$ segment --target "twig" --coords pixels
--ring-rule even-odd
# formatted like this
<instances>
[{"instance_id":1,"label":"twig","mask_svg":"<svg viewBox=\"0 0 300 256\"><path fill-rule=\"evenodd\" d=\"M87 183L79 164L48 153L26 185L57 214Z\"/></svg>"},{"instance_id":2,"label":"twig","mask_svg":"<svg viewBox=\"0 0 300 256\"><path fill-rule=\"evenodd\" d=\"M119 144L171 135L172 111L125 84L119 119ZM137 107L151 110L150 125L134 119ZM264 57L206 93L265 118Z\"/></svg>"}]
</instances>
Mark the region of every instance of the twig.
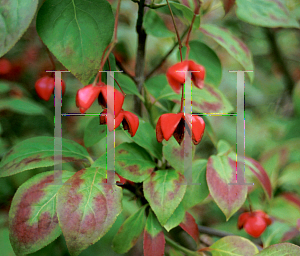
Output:
<instances>
[{"instance_id":1,"label":"twig","mask_svg":"<svg viewBox=\"0 0 300 256\"><path fill-rule=\"evenodd\" d=\"M173 23L176 33L178 41L179 51L180 51L181 63L183 59L182 56L182 45L181 40L176 24L174 16L170 5L168 0L166 0L169 8Z\"/></svg>"},{"instance_id":2,"label":"twig","mask_svg":"<svg viewBox=\"0 0 300 256\"><path fill-rule=\"evenodd\" d=\"M178 45L178 41L176 41L173 46L168 52L154 68L147 74L145 80L148 80L162 65L171 54ZM181 37L181 40L183 40L183 39L188 32L189 30L189 28L187 28L183 33Z\"/></svg>"},{"instance_id":3,"label":"twig","mask_svg":"<svg viewBox=\"0 0 300 256\"><path fill-rule=\"evenodd\" d=\"M109 55L113 49L117 42L117 35L118 21L120 8L121 0L118 0L118 3L116 11L114 29L114 34L112 42L107 46L103 53L102 57L99 71L102 71L103 68L105 63L109 56ZM101 79L101 72L98 72L93 83L93 86L95 86L97 82L98 77L99 79L99 83Z\"/></svg>"},{"instance_id":4,"label":"twig","mask_svg":"<svg viewBox=\"0 0 300 256\"><path fill-rule=\"evenodd\" d=\"M165 241L174 248L179 250L183 252L187 255L190 256L194 256L199 255L196 251L192 251L180 245L171 239L169 237L165 236Z\"/></svg>"},{"instance_id":5,"label":"twig","mask_svg":"<svg viewBox=\"0 0 300 256\"><path fill-rule=\"evenodd\" d=\"M143 23L144 9L145 0L141 0L139 3L138 18L137 17L136 31L138 35L138 46L136 59L135 74L135 80L134 80L137 86L139 93L143 95L142 92L143 85L145 80L144 72L145 66L145 51L146 41L147 35L143 27ZM134 98L134 108L136 113L141 116L142 111L141 106L141 99L135 95Z\"/></svg>"}]
</instances>

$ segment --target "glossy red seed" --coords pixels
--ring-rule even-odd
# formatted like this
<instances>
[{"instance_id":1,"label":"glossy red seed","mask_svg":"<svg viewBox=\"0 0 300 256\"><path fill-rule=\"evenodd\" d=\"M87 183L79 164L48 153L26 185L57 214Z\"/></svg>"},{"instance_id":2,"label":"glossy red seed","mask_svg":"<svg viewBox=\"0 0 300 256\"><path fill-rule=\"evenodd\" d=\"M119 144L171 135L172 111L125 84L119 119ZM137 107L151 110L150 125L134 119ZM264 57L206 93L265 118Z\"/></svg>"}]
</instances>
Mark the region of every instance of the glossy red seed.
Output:
<instances>
[{"instance_id":1,"label":"glossy red seed","mask_svg":"<svg viewBox=\"0 0 300 256\"><path fill-rule=\"evenodd\" d=\"M258 238L265 230L267 226L266 221L262 218L259 216L250 216L246 221L244 225L244 228L247 233L255 238Z\"/></svg>"}]
</instances>

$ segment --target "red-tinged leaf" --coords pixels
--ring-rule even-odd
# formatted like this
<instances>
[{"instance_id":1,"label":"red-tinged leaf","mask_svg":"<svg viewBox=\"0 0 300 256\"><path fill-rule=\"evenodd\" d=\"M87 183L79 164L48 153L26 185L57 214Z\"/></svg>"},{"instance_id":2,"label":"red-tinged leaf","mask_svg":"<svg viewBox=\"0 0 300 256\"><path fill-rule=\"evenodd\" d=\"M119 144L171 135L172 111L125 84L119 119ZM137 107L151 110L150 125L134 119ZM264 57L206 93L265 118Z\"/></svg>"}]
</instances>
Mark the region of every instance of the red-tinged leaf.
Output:
<instances>
[{"instance_id":1,"label":"red-tinged leaf","mask_svg":"<svg viewBox=\"0 0 300 256\"><path fill-rule=\"evenodd\" d=\"M186 212L185 215L183 222L180 225L180 227L188 233L195 241L197 244L199 241L199 232L197 223L195 221L194 217L188 212Z\"/></svg>"},{"instance_id":2,"label":"red-tinged leaf","mask_svg":"<svg viewBox=\"0 0 300 256\"><path fill-rule=\"evenodd\" d=\"M165 223L164 227L168 232L172 229L176 227L183 221L185 214L185 210L183 206L182 202L181 202L176 209L169 219L168 218L166 225Z\"/></svg>"},{"instance_id":3,"label":"red-tinged leaf","mask_svg":"<svg viewBox=\"0 0 300 256\"><path fill-rule=\"evenodd\" d=\"M245 44L244 42L234 35L227 29L219 27L215 25L209 24L203 24L205 25L201 25L200 31L214 40L219 44L234 58L246 69L244 70L253 70L254 65L253 64L252 56L251 52ZM251 81L252 83L254 78L254 73L252 72L247 72L248 75Z\"/></svg>"},{"instance_id":4,"label":"red-tinged leaf","mask_svg":"<svg viewBox=\"0 0 300 256\"><path fill-rule=\"evenodd\" d=\"M148 178L154 169L155 165L151 157L146 150L134 143L123 143L115 149L116 153L115 154L116 172L126 179L135 182L141 182Z\"/></svg>"},{"instance_id":5,"label":"red-tinged leaf","mask_svg":"<svg viewBox=\"0 0 300 256\"><path fill-rule=\"evenodd\" d=\"M283 193L282 196L287 200L300 208L300 197L297 195L293 193Z\"/></svg>"},{"instance_id":6,"label":"red-tinged leaf","mask_svg":"<svg viewBox=\"0 0 300 256\"><path fill-rule=\"evenodd\" d=\"M229 185L229 183L236 183L236 162L227 156L216 156L212 155L208 160L206 175L207 178L207 182L210 193L214 200L225 215L227 220L242 206L246 199L247 193L247 186L243 185Z\"/></svg>"},{"instance_id":7,"label":"red-tinged leaf","mask_svg":"<svg viewBox=\"0 0 300 256\"><path fill-rule=\"evenodd\" d=\"M161 226L153 212L150 209L149 214L147 219L146 226L144 232L144 240L143 244L144 252L144 256L162 256L164 255L165 243L165 239L162 227Z\"/></svg>"},{"instance_id":8,"label":"red-tinged leaf","mask_svg":"<svg viewBox=\"0 0 300 256\"><path fill-rule=\"evenodd\" d=\"M264 249L256 255L259 256L263 256L278 255L282 256L284 255L289 256L300 255L300 247L296 245L289 243L282 243L278 244L272 245Z\"/></svg>"},{"instance_id":9,"label":"red-tinged leaf","mask_svg":"<svg viewBox=\"0 0 300 256\"><path fill-rule=\"evenodd\" d=\"M222 0L225 12L226 15L231 9L234 5L235 4L235 0Z\"/></svg>"},{"instance_id":10,"label":"red-tinged leaf","mask_svg":"<svg viewBox=\"0 0 300 256\"><path fill-rule=\"evenodd\" d=\"M147 205L145 205L127 219L126 220L122 225L112 241L113 245L113 250L119 254L123 254L130 250L136 243L143 231L146 223L145 208L146 210Z\"/></svg>"},{"instance_id":11,"label":"red-tinged leaf","mask_svg":"<svg viewBox=\"0 0 300 256\"><path fill-rule=\"evenodd\" d=\"M292 239L300 234L300 232L298 228L291 228L289 231L284 234L281 240L281 242L288 241L286 240L290 240Z\"/></svg>"},{"instance_id":12,"label":"red-tinged leaf","mask_svg":"<svg viewBox=\"0 0 300 256\"><path fill-rule=\"evenodd\" d=\"M9 176L23 171L32 169L42 167L52 166L59 163L58 161L54 161L54 137L48 137L42 136L40 137L36 137L25 140L16 145L9 151L5 155L2 159L0 166L0 177ZM91 158L90 157L86 149L79 144L71 140L66 139L62 139L62 148L61 152L62 158L62 163L74 161L85 161Z\"/></svg>"},{"instance_id":13,"label":"red-tinged leaf","mask_svg":"<svg viewBox=\"0 0 300 256\"><path fill-rule=\"evenodd\" d=\"M260 163L251 158L247 157L245 157L245 164L250 170L257 178L261 184L266 194L268 199L271 199L272 197L273 192L271 182L267 173L261 165Z\"/></svg>"},{"instance_id":14,"label":"red-tinged leaf","mask_svg":"<svg viewBox=\"0 0 300 256\"><path fill-rule=\"evenodd\" d=\"M259 251L255 245L249 240L245 238L237 236L227 236L220 239L211 246L210 247L212 256L218 256L222 255L223 256L227 255L244 256L249 256L256 255Z\"/></svg>"},{"instance_id":15,"label":"red-tinged leaf","mask_svg":"<svg viewBox=\"0 0 300 256\"><path fill-rule=\"evenodd\" d=\"M39 250L53 241L61 234L61 230L58 224L58 220L56 210L56 198L58 190L61 186L58 185L54 186L54 171L37 174L19 187L12 201L9 214L9 218L10 240L16 255L25 255ZM74 174L73 172L62 171L62 181L64 182Z\"/></svg>"},{"instance_id":16,"label":"red-tinged leaf","mask_svg":"<svg viewBox=\"0 0 300 256\"><path fill-rule=\"evenodd\" d=\"M122 197L122 188L111 184L103 184L106 179L106 169L102 168L89 168L78 171L67 182L69 185L64 185L59 191L57 197L57 209L59 222L69 250L71 255L79 255L81 251L98 241L111 227L122 210L122 205L121 201Z\"/></svg>"},{"instance_id":17,"label":"red-tinged leaf","mask_svg":"<svg viewBox=\"0 0 300 256\"><path fill-rule=\"evenodd\" d=\"M183 184L185 181L184 175L179 172L174 170L169 169L167 170L160 170L152 173L150 177L143 182L144 195L158 219L161 224L164 225L168 222L167 221L171 216L182 200L187 186Z\"/></svg>"}]
</instances>

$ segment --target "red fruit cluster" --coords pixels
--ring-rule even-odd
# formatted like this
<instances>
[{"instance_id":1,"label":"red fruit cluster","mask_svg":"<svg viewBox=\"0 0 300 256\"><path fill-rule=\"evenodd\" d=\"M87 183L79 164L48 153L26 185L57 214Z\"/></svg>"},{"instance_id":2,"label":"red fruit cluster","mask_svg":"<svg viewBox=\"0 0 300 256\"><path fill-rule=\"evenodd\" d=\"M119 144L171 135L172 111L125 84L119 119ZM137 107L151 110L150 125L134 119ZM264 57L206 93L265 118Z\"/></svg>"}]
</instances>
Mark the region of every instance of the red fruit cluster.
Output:
<instances>
[{"instance_id":1,"label":"red fruit cluster","mask_svg":"<svg viewBox=\"0 0 300 256\"><path fill-rule=\"evenodd\" d=\"M178 94L180 93L183 85L184 85L185 81L185 72L179 72L182 71L199 71L197 72L192 72L191 75L191 79L194 84L197 88L202 89L204 85L205 72L205 68L202 65L198 64L191 60L187 60L176 64L172 66L167 70L167 74L166 74L168 82L173 90Z\"/></svg>"},{"instance_id":2,"label":"red fruit cluster","mask_svg":"<svg viewBox=\"0 0 300 256\"><path fill-rule=\"evenodd\" d=\"M35 84L35 89L39 97L44 100L47 101L49 100L51 96L54 92L55 84L55 80L53 77L45 76L37 80ZM61 79L62 95L64 95L66 86L64 81L62 80Z\"/></svg>"},{"instance_id":3,"label":"red fruit cluster","mask_svg":"<svg viewBox=\"0 0 300 256\"><path fill-rule=\"evenodd\" d=\"M135 135L139 125L139 118L134 114L128 111L124 111L123 108L120 113L116 116L114 122L107 123L107 117L110 116L112 121L113 120L113 116L111 113L107 113L107 109L106 109L101 113L100 120L100 125L105 124L109 125L108 126L109 131L113 131L115 126L115 128L118 128L122 121L122 123L124 130L128 130L128 131L132 138Z\"/></svg>"},{"instance_id":4,"label":"red fruit cluster","mask_svg":"<svg viewBox=\"0 0 300 256\"><path fill-rule=\"evenodd\" d=\"M258 238L265 231L266 227L270 225L272 221L266 213L260 210L255 211L251 212L246 212L240 215L238 219L238 229L240 229L244 228L247 233L255 238Z\"/></svg>"},{"instance_id":5,"label":"red fruit cluster","mask_svg":"<svg viewBox=\"0 0 300 256\"><path fill-rule=\"evenodd\" d=\"M185 120L187 123L189 128L189 134L192 134L192 140L195 145L199 144L203 136L205 128L205 124L204 120L200 117L196 115L189 115L191 114L185 116L184 113L179 113L177 114L171 113L167 114L163 114L159 119L157 123L156 130L156 137L158 142L162 142L164 138L167 142L173 134L173 136L180 145L184 137L185 125ZM190 133L191 129L193 133ZM192 122L192 128L191 125L191 120Z\"/></svg>"},{"instance_id":6,"label":"red fruit cluster","mask_svg":"<svg viewBox=\"0 0 300 256\"><path fill-rule=\"evenodd\" d=\"M94 86L90 84L82 88L77 91L76 99L76 103L77 107L79 107L81 113L85 113L90 107L97 98L98 98L98 103L104 108L108 108L112 109L114 108L115 113L116 117L121 111L124 100L124 98L123 94L114 88L114 106L108 101L108 107L107 105L107 90L109 89L113 89L113 87L109 86L102 82L100 82Z\"/></svg>"}]
</instances>

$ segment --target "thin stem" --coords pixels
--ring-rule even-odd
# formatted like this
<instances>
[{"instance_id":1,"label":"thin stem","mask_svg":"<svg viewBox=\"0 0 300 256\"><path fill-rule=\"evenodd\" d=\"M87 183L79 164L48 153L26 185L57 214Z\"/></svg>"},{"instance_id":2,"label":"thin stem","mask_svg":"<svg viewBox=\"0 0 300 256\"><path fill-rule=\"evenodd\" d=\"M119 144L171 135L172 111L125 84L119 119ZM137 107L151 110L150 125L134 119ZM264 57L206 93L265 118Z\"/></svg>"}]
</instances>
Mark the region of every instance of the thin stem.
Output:
<instances>
[{"instance_id":1,"label":"thin stem","mask_svg":"<svg viewBox=\"0 0 300 256\"><path fill-rule=\"evenodd\" d=\"M125 98L126 94L122 89L120 85L116 79L115 77L114 80L117 84L122 92L122 93L124 96Z\"/></svg>"},{"instance_id":2,"label":"thin stem","mask_svg":"<svg viewBox=\"0 0 300 256\"><path fill-rule=\"evenodd\" d=\"M190 36L192 30L193 24L195 20L196 16L199 12L202 2L200 0L199 3L195 8L193 17L191 23L188 33L185 45L186 45L187 48L186 53L186 60L188 60L188 59L190 48L189 44Z\"/></svg>"},{"instance_id":3,"label":"thin stem","mask_svg":"<svg viewBox=\"0 0 300 256\"><path fill-rule=\"evenodd\" d=\"M165 241L174 248L179 250L186 254L186 255L191 256L199 255L196 251L192 251L180 245L171 239L169 237L165 236Z\"/></svg>"},{"instance_id":4,"label":"thin stem","mask_svg":"<svg viewBox=\"0 0 300 256\"><path fill-rule=\"evenodd\" d=\"M181 38L180 38L178 30L176 24L174 16L170 5L168 0L166 0L169 8L172 19L176 33L178 41L179 48L181 60L181 63L183 59L182 56L182 47Z\"/></svg>"},{"instance_id":5,"label":"thin stem","mask_svg":"<svg viewBox=\"0 0 300 256\"><path fill-rule=\"evenodd\" d=\"M121 0L118 0L118 1L115 18L114 30L114 34L112 42L107 46L103 53L102 57L99 71L102 71L103 68L105 63L117 42L117 35L118 21L120 8ZM99 78L99 83L101 80L101 72L98 72L93 83L93 86L95 86L98 78Z\"/></svg>"},{"instance_id":6,"label":"thin stem","mask_svg":"<svg viewBox=\"0 0 300 256\"><path fill-rule=\"evenodd\" d=\"M157 9L163 7L167 5L167 3L157 4L151 3L153 4L144 4L144 7L149 7L151 9ZM138 0L131 0L131 1L139 4L141 2Z\"/></svg>"},{"instance_id":7,"label":"thin stem","mask_svg":"<svg viewBox=\"0 0 300 256\"><path fill-rule=\"evenodd\" d=\"M161 60L146 76L145 80L148 80L162 65L171 54L178 45L178 41L176 42L175 42L171 49L167 52L167 53ZM183 39L188 32L189 30L189 28L187 28L183 33L181 37L181 40L183 40Z\"/></svg>"}]
</instances>

